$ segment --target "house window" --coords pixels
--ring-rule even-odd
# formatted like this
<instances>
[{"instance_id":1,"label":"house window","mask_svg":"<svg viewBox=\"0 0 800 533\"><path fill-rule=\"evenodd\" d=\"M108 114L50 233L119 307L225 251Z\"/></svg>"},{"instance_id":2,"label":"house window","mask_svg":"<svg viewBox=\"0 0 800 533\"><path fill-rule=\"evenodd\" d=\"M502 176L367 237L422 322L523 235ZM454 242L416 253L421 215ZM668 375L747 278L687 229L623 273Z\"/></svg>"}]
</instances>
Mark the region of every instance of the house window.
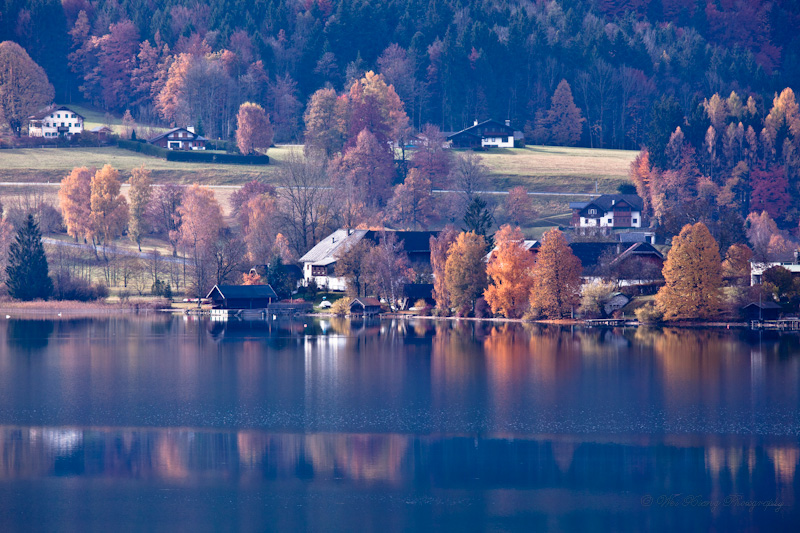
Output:
<instances>
[{"instance_id":1,"label":"house window","mask_svg":"<svg viewBox=\"0 0 800 533\"><path fill-rule=\"evenodd\" d=\"M638 219L634 219L636 218L632 219L632 223L634 224L638 224Z\"/></svg>"},{"instance_id":2,"label":"house window","mask_svg":"<svg viewBox=\"0 0 800 533\"><path fill-rule=\"evenodd\" d=\"M588 210L588 214L591 215L595 215L597 214L597 210L593 208L592 208Z\"/></svg>"}]
</instances>

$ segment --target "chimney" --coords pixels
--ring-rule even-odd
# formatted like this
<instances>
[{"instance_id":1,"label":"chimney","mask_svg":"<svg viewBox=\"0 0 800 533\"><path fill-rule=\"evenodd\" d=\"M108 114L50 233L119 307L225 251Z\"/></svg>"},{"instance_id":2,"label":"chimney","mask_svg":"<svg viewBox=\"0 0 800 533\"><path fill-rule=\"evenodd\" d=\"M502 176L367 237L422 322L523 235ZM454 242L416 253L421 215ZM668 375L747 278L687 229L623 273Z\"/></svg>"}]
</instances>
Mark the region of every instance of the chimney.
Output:
<instances>
[{"instance_id":1,"label":"chimney","mask_svg":"<svg viewBox=\"0 0 800 533\"><path fill-rule=\"evenodd\" d=\"M505 125L509 127L511 126L511 122L510 119L506 119L505 121Z\"/></svg>"},{"instance_id":2,"label":"chimney","mask_svg":"<svg viewBox=\"0 0 800 533\"><path fill-rule=\"evenodd\" d=\"M476 118L474 121L474 124L472 125L477 126L479 122L478 121Z\"/></svg>"},{"instance_id":3,"label":"chimney","mask_svg":"<svg viewBox=\"0 0 800 533\"><path fill-rule=\"evenodd\" d=\"M195 133L195 127L193 126L187 126L186 130L187 129L190 133Z\"/></svg>"}]
</instances>

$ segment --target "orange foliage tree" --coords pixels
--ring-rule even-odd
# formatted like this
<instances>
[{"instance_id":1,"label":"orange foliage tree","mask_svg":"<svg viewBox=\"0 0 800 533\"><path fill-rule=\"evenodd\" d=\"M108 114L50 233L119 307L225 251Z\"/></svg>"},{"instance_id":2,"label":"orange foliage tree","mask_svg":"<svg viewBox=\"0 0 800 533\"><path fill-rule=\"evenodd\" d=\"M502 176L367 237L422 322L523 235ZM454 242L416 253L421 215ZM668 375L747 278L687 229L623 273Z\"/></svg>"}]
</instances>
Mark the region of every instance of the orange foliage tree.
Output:
<instances>
[{"instance_id":1,"label":"orange foliage tree","mask_svg":"<svg viewBox=\"0 0 800 533\"><path fill-rule=\"evenodd\" d=\"M722 263L722 275L726 278L730 278L736 280L746 280L749 284L750 272L751 274L750 264L753 254L749 247L743 244L733 244L727 250L725 259Z\"/></svg>"},{"instance_id":2,"label":"orange foliage tree","mask_svg":"<svg viewBox=\"0 0 800 533\"><path fill-rule=\"evenodd\" d=\"M516 186L510 190L505 202L506 212L509 218L514 224L521 225L532 220L536 215L531 198L524 186Z\"/></svg>"},{"instance_id":3,"label":"orange foliage tree","mask_svg":"<svg viewBox=\"0 0 800 533\"><path fill-rule=\"evenodd\" d=\"M416 168L412 168L403 183L395 187L394 194L388 205L390 213L392 219L403 227L415 229L422 229L432 220L434 213L434 204L431 183L428 177Z\"/></svg>"},{"instance_id":4,"label":"orange foliage tree","mask_svg":"<svg viewBox=\"0 0 800 533\"><path fill-rule=\"evenodd\" d=\"M581 273L582 269L580 261L572 252L562 232L557 229L551 229L543 235L533 272L534 282L530 292L530 303L531 311L534 316L545 316L549 318L560 318L570 313L580 302Z\"/></svg>"},{"instance_id":5,"label":"orange foliage tree","mask_svg":"<svg viewBox=\"0 0 800 533\"><path fill-rule=\"evenodd\" d=\"M129 193L130 203L130 215L128 223L128 233L131 240L137 243L139 251L141 251L141 242L142 236L147 232L146 216L152 193L152 181L150 177L150 171L142 167L133 169L130 180L130 189Z\"/></svg>"},{"instance_id":6,"label":"orange foliage tree","mask_svg":"<svg viewBox=\"0 0 800 533\"><path fill-rule=\"evenodd\" d=\"M532 253L525 248L523 235L519 227L513 228L508 225L503 225L495 235L496 248L491 254L487 267L487 273L490 279L490 284L484 294L485 298L493 313L502 315L507 318L519 318L525 313L529 305L530 294L533 284L532 272L535 261Z\"/></svg>"},{"instance_id":7,"label":"orange foliage tree","mask_svg":"<svg viewBox=\"0 0 800 533\"><path fill-rule=\"evenodd\" d=\"M249 272L242 274L242 285L258 285L262 284L261 277L254 271Z\"/></svg>"},{"instance_id":8,"label":"orange foliage tree","mask_svg":"<svg viewBox=\"0 0 800 533\"><path fill-rule=\"evenodd\" d=\"M120 194L119 172L108 164L95 173L91 180L91 222L94 234L99 241L105 245L124 231L128 220L128 205L125 197Z\"/></svg>"},{"instance_id":9,"label":"orange foliage tree","mask_svg":"<svg viewBox=\"0 0 800 533\"><path fill-rule=\"evenodd\" d=\"M276 222L277 210L275 198L266 194L262 194L251 199L243 206L241 215L247 217L247 224L244 228L244 238L247 248L249 260L255 264L264 265L269 263L273 256L273 249L276 237Z\"/></svg>"},{"instance_id":10,"label":"orange foliage tree","mask_svg":"<svg viewBox=\"0 0 800 533\"><path fill-rule=\"evenodd\" d=\"M223 227L222 214L219 205L210 189L194 184L184 191L181 204L178 210L181 218L180 233L180 242L185 254L189 257L194 273L194 282L193 287L195 296L201 298L208 287L214 264L213 249Z\"/></svg>"},{"instance_id":11,"label":"orange foliage tree","mask_svg":"<svg viewBox=\"0 0 800 533\"><path fill-rule=\"evenodd\" d=\"M447 225L441 232L440 230L438 237L430 237L431 261L434 288L433 295L437 309L441 312L449 312L451 305L450 296L445 281L445 270L449 249L456 240L459 232L451 225Z\"/></svg>"},{"instance_id":12,"label":"orange foliage tree","mask_svg":"<svg viewBox=\"0 0 800 533\"><path fill-rule=\"evenodd\" d=\"M461 232L455 242L450 246L445 267L445 282L452 306L461 317L474 310L475 303L483 293L487 284L485 256L486 252L486 242L483 236L472 232Z\"/></svg>"},{"instance_id":13,"label":"orange foliage tree","mask_svg":"<svg viewBox=\"0 0 800 533\"><path fill-rule=\"evenodd\" d=\"M704 224L685 225L678 237L674 238L663 270L665 284L656 295L656 304L666 320L675 319L679 320L708 319L716 317L720 311L722 279L720 265L721 260L717 243Z\"/></svg>"},{"instance_id":14,"label":"orange foliage tree","mask_svg":"<svg viewBox=\"0 0 800 533\"><path fill-rule=\"evenodd\" d=\"M59 203L68 234L77 242L79 238L88 238L91 234L91 182L94 171L84 167L78 167L73 169L71 173L62 180L58 195Z\"/></svg>"},{"instance_id":15,"label":"orange foliage tree","mask_svg":"<svg viewBox=\"0 0 800 533\"><path fill-rule=\"evenodd\" d=\"M244 102L239 108L237 116L237 123L236 140L237 146L242 154L247 155L254 154L260 152L266 152L271 145L273 140L273 132L269 118L262 107L256 103L248 102Z\"/></svg>"}]
</instances>

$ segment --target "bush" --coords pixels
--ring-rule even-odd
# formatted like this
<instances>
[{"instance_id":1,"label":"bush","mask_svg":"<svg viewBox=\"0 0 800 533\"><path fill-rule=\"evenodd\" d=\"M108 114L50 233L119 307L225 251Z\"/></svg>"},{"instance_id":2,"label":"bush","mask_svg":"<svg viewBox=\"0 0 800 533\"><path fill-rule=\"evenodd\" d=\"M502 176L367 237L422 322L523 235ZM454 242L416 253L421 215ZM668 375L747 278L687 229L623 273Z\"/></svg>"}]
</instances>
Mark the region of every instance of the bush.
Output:
<instances>
[{"instance_id":1,"label":"bush","mask_svg":"<svg viewBox=\"0 0 800 533\"><path fill-rule=\"evenodd\" d=\"M161 297L172 300L173 295L170 284L167 281L166 283L158 279L157 279L151 288L151 293L155 296Z\"/></svg>"},{"instance_id":2,"label":"bush","mask_svg":"<svg viewBox=\"0 0 800 533\"><path fill-rule=\"evenodd\" d=\"M270 163L269 157L265 155L248 156L232 154L223 154L215 152L201 150L193 151L171 150L166 150L166 161L209 163L226 164L259 165L266 165Z\"/></svg>"},{"instance_id":3,"label":"bush","mask_svg":"<svg viewBox=\"0 0 800 533\"><path fill-rule=\"evenodd\" d=\"M333 303L330 309L332 314L339 316L345 316L349 314L351 299L348 297L343 297Z\"/></svg>"},{"instance_id":4,"label":"bush","mask_svg":"<svg viewBox=\"0 0 800 533\"><path fill-rule=\"evenodd\" d=\"M142 142L130 140L121 140L118 141L118 147L129 150L161 158L166 159L169 151L156 145L151 144L146 142Z\"/></svg>"},{"instance_id":5,"label":"bush","mask_svg":"<svg viewBox=\"0 0 800 533\"><path fill-rule=\"evenodd\" d=\"M655 323L660 322L663 318L663 314L656 306L650 303L638 308L634 312L638 321L641 323Z\"/></svg>"},{"instance_id":6,"label":"bush","mask_svg":"<svg viewBox=\"0 0 800 533\"><path fill-rule=\"evenodd\" d=\"M78 277L73 277L68 271L60 271L53 276L53 299L59 300L94 301L108 296L108 289L103 283L93 284L85 279Z\"/></svg>"}]
</instances>

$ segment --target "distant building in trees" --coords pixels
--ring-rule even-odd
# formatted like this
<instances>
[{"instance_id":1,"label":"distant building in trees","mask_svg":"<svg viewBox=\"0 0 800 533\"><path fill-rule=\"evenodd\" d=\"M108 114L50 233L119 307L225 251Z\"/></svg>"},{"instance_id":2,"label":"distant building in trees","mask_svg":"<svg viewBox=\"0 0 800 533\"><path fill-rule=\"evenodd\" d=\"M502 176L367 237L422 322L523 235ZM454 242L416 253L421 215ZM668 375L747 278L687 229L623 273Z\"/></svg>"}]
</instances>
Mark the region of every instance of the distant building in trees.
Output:
<instances>
[{"instance_id":1,"label":"distant building in trees","mask_svg":"<svg viewBox=\"0 0 800 533\"><path fill-rule=\"evenodd\" d=\"M303 285L307 286L313 279L318 287L336 291L346 291L346 279L335 274L337 260L343 252L365 239L371 240L375 245L379 244L384 231L378 230L339 229L326 237L299 259L303 272ZM424 267L430 265L430 238L436 236L439 232L431 231L403 231L385 230L385 233L394 233L406 254L412 267Z\"/></svg>"},{"instance_id":2,"label":"distant building in trees","mask_svg":"<svg viewBox=\"0 0 800 533\"><path fill-rule=\"evenodd\" d=\"M31 137L40 137L51 138L63 136L70 136L83 133L84 129L84 117L73 110L65 106L53 106L42 110L28 118L28 135Z\"/></svg>"},{"instance_id":3,"label":"distant building in trees","mask_svg":"<svg viewBox=\"0 0 800 533\"><path fill-rule=\"evenodd\" d=\"M205 150L207 139L195 132L193 127L175 128L149 139L149 143L156 145L169 150Z\"/></svg>"},{"instance_id":4,"label":"distant building in trees","mask_svg":"<svg viewBox=\"0 0 800 533\"><path fill-rule=\"evenodd\" d=\"M211 289L206 298L211 300L212 306L216 309L263 309L269 307L272 302L278 299L277 295L270 285L216 285Z\"/></svg>"},{"instance_id":5,"label":"distant building in trees","mask_svg":"<svg viewBox=\"0 0 800 533\"><path fill-rule=\"evenodd\" d=\"M569 206L573 212L571 224L580 233L585 233L589 230L595 231L599 229L606 233L613 229L641 228L643 219L642 215L643 205L642 199L638 195L606 194L587 202L570 202Z\"/></svg>"},{"instance_id":6,"label":"distant building in trees","mask_svg":"<svg viewBox=\"0 0 800 533\"><path fill-rule=\"evenodd\" d=\"M790 272L793 278L800 278L800 259L797 252L795 252L795 260L782 262L770 261L765 262L759 261L750 261L750 268L751 286L760 285L762 282L762 277L765 271L771 268L778 266L782 267Z\"/></svg>"},{"instance_id":7,"label":"distant building in trees","mask_svg":"<svg viewBox=\"0 0 800 533\"><path fill-rule=\"evenodd\" d=\"M479 123L476 119L473 126L451 134L446 137L453 148L514 148L515 131L508 120L503 123L493 120L487 120Z\"/></svg>"}]
</instances>

